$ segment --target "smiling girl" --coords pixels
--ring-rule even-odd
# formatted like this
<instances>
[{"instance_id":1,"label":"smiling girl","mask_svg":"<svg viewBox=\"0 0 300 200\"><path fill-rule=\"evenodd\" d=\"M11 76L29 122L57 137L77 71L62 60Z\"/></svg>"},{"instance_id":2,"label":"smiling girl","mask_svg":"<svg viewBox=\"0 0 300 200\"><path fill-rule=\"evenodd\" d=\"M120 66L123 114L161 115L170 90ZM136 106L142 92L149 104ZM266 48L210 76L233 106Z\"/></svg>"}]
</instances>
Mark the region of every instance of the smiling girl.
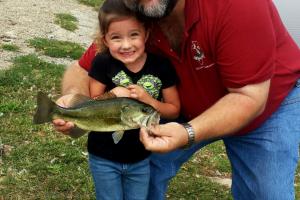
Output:
<instances>
[{"instance_id":1,"label":"smiling girl","mask_svg":"<svg viewBox=\"0 0 300 200\"><path fill-rule=\"evenodd\" d=\"M145 52L145 44L149 36L149 31L146 25L141 20L136 17L134 13L127 9L120 0L106 0L100 9L99 14L99 19L100 33L97 39L98 53L93 61L92 68L89 73L90 79L90 93L91 97L97 97L107 91L113 90L119 96L118 90L124 95L138 100L150 105L156 109L160 114L164 118L174 119L178 116L180 108L180 103L176 87L177 77L175 72L168 60L159 56ZM125 132L121 140L115 142L111 132L98 134L95 132L90 133L88 140L89 161L90 167L95 184L97 199L105 200L106 199L146 199L147 195L150 175L149 158L150 152L146 151L139 139L139 129L131 130Z\"/></svg>"}]
</instances>

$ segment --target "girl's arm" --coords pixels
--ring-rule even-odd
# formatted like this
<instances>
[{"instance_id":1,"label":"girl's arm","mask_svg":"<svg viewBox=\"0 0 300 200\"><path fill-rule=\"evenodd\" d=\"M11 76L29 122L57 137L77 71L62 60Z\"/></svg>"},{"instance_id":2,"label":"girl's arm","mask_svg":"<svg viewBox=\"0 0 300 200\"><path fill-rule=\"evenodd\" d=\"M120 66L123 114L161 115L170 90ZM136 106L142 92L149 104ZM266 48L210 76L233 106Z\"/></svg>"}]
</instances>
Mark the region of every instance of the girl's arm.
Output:
<instances>
[{"instance_id":1,"label":"girl's arm","mask_svg":"<svg viewBox=\"0 0 300 200\"><path fill-rule=\"evenodd\" d=\"M162 117L164 117L170 119L174 119L178 117L180 112L180 101L178 92L176 86L172 86L162 90L163 102L158 101L156 100L157 105L154 105L153 107L157 106L159 112L161 113Z\"/></svg>"},{"instance_id":2,"label":"girl's arm","mask_svg":"<svg viewBox=\"0 0 300 200\"><path fill-rule=\"evenodd\" d=\"M103 94L104 94L106 86L106 85L90 77L89 82L90 94L91 98L94 98Z\"/></svg>"},{"instance_id":3,"label":"girl's arm","mask_svg":"<svg viewBox=\"0 0 300 200\"><path fill-rule=\"evenodd\" d=\"M137 85L131 85L127 87L130 91L130 97L134 98L145 103L150 105L156 109L160 114L163 118L174 119L178 117L180 110L180 103L179 96L175 85L162 90L163 100L163 102L157 100L152 97L141 87Z\"/></svg>"}]
</instances>

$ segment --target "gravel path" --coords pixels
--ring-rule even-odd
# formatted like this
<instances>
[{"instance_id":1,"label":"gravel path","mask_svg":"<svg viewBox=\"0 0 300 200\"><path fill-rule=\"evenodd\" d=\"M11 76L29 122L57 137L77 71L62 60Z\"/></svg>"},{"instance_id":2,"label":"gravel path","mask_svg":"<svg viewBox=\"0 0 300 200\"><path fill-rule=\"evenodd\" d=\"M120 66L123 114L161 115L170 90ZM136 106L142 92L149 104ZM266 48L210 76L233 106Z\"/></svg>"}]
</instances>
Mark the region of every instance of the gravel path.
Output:
<instances>
[{"instance_id":1,"label":"gravel path","mask_svg":"<svg viewBox=\"0 0 300 200\"><path fill-rule=\"evenodd\" d=\"M97 28L97 12L91 7L80 4L75 0L0 0L0 44L14 44L20 47L20 52L11 52L0 49L0 69L8 68L11 64L11 59L16 56L20 55L24 55L35 52L34 48L29 48L26 41L35 37L39 37L55 39L69 41L78 43L85 47L86 47L91 43L93 34L94 34ZM55 13L67 13L71 14L77 18L79 22L78 29L74 32L67 31L54 23ZM39 55L42 59L61 64L69 64L73 61L69 59L55 59L45 56Z\"/></svg>"}]
</instances>

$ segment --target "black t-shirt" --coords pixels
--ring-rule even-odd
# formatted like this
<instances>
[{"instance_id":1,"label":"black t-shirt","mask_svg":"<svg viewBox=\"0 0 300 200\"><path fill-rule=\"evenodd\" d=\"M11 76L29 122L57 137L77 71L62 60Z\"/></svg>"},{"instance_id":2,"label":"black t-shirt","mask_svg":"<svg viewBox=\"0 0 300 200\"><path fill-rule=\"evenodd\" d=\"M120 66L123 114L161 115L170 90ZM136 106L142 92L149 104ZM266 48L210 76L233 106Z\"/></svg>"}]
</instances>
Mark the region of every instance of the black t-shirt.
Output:
<instances>
[{"instance_id":1,"label":"black t-shirt","mask_svg":"<svg viewBox=\"0 0 300 200\"><path fill-rule=\"evenodd\" d=\"M125 87L131 84L136 84L141 86L154 98L161 100L162 96L162 89L164 89L173 86L177 83L178 79L175 71L168 59L148 53L145 64L141 70L136 73L129 71L123 63L115 59L109 54L99 54L94 58L89 75L96 80L106 85L106 90L110 90L118 86L122 86ZM125 131L122 139L115 145L112 138L112 132L107 133L101 132L90 132L88 139L88 149L89 153L117 162L128 163L136 162L144 159L150 155L150 152L145 149L139 138L139 129Z\"/></svg>"}]
</instances>

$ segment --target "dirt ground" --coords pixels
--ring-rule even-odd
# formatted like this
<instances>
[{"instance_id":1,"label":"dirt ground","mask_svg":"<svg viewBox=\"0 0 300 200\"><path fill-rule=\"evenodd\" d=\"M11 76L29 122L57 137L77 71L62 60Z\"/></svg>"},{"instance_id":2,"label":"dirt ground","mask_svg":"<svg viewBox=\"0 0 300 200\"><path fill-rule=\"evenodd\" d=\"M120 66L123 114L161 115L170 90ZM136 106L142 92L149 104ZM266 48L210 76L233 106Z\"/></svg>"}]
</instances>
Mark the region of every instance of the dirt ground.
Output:
<instances>
[{"instance_id":1,"label":"dirt ground","mask_svg":"<svg viewBox=\"0 0 300 200\"><path fill-rule=\"evenodd\" d=\"M87 47L91 43L93 35L97 28L97 11L91 7L79 3L75 0L0 0L0 45L5 44L14 44L21 48L19 52L11 52L0 49L0 69L8 68L11 64L11 59L16 56L20 55L24 55L35 52L34 48L27 47L27 40L35 37L39 37L55 39L74 42L81 44L83 47ZM55 13L68 13L74 16L79 20L78 29L74 32L68 31L55 24L54 25ZM67 65L73 61L69 59L54 59L46 56L38 55L43 59L48 61Z\"/></svg>"}]
</instances>

